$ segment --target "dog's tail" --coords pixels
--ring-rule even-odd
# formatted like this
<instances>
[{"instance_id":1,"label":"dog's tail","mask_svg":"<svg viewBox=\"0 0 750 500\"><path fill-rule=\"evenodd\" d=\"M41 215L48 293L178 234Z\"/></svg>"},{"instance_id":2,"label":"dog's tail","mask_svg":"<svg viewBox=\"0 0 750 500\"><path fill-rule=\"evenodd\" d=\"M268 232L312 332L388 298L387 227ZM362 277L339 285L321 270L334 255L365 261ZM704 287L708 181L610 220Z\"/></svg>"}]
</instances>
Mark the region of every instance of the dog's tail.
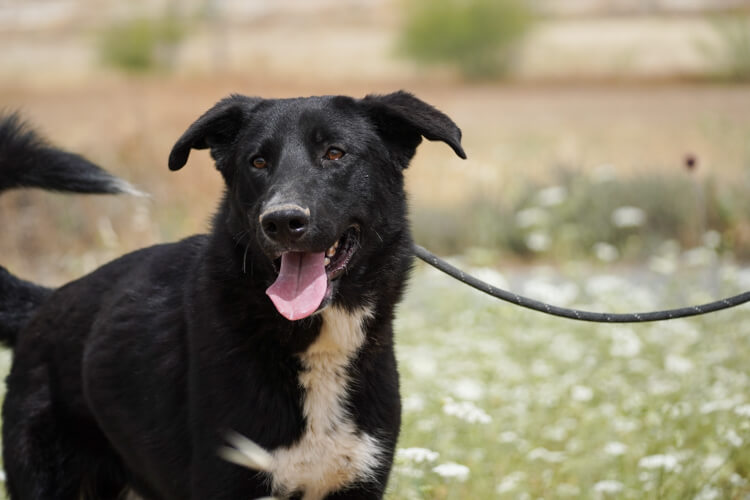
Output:
<instances>
[{"instance_id":1,"label":"dog's tail","mask_svg":"<svg viewBox=\"0 0 750 500\"><path fill-rule=\"evenodd\" d=\"M61 150L50 145L25 123L21 119L17 113L0 115L0 191L21 187L35 187L49 190L96 194L113 194L124 193L143 196L143 194L129 183L116 177L79 155Z\"/></svg>"},{"instance_id":2,"label":"dog's tail","mask_svg":"<svg viewBox=\"0 0 750 500\"><path fill-rule=\"evenodd\" d=\"M55 191L109 194L125 193L142 196L141 192L128 183L116 177L79 155L58 149L48 143L22 121L17 113L0 115L0 192L13 188L34 187ZM36 310L53 290L18 278L0 266L0 342L10 346L14 345L19 332L31 318Z\"/></svg>"}]
</instances>

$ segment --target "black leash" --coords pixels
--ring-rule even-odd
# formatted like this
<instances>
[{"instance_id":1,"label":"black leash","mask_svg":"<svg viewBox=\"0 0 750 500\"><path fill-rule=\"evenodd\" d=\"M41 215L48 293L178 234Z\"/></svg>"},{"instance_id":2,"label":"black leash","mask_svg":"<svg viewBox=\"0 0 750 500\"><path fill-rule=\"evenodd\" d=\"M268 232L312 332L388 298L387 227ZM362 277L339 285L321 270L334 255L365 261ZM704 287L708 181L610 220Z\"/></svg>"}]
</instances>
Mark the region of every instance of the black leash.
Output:
<instances>
[{"instance_id":1,"label":"black leash","mask_svg":"<svg viewBox=\"0 0 750 500\"><path fill-rule=\"evenodd\" d=\"M566 308L556 306L532 299L498 288L476 278L455 267L418 245L414 245L415 255L439 270L460 281L474 288L497 298L519 306L556 316L583 321L607 323L632 323L658 321L700 315L734 307L750 301L750 291L745 292L738 295L705 304L667 310L641 313L621 313L617 314L592 312Z\"/></svg>"}]
</instances>

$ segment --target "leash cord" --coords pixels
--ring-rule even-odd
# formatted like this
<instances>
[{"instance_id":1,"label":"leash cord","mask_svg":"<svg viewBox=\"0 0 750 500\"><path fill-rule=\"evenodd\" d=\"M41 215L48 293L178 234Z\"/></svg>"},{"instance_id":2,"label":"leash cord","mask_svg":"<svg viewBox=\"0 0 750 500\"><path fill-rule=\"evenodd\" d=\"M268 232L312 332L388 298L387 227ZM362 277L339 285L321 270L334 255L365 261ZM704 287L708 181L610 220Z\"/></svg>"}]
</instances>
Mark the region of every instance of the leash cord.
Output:
<instances>
[{"instance_id":1,"label":"leash cord","mask_svg":"<svg viewBox=\"0 0 750 500\"><path fill-rule=\"evenodd\" d=\"M555 306L500 289L462 271L420 246L415 244L414 249L416 256L425 262L461 282L501 300L526 308L555 316L582 321L606 323L635 323L659 321L701 315L733 307L750 302L750 290L737 295L705 304L652 312L636 313L606 313L585 311Z\"/></svg>"}]
</instances>

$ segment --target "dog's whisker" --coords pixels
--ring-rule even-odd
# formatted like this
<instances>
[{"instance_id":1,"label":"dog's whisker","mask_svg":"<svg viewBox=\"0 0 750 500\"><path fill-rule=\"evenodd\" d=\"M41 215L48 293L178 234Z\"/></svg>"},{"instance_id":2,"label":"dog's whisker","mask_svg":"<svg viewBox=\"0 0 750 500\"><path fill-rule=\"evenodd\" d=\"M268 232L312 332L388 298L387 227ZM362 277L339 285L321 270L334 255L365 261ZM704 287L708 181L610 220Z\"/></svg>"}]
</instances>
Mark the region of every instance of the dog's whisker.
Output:
<instances>
[{"instance_id":1,"label":"dog's whisker","mask_svg":"<svg viewBox=\"0 0 750 500\"><path fill-rule=\"evenodd\" d=\"M245 250L243 256L243 274L246 274L246 261L247 255L249 248L250 244L248 243L245 248ZM252 262L251 265L251 277L253 273L252 272Z\"/></svg>"},{"instance_id":2,"label":"dog's whisker","mask_svg":"<svg viewBox=\"0 0 750 500\"><path fill-rule=\"evenodd\" d=\"M232 237L238 247L241 244L243 239L250 234L250 230L249 229L245 229L233 235Z\"/></svg>"}]
</instances>

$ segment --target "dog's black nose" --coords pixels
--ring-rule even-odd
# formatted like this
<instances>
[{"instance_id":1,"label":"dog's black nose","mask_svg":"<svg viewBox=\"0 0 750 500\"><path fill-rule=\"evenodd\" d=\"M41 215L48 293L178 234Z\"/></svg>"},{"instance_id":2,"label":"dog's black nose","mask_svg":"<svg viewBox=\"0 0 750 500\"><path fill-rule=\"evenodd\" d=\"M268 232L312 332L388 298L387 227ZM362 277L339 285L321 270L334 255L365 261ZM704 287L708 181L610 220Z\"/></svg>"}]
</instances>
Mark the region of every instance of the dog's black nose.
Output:
<instances>
[{"instance_id":1,"label":"dog's black nose","mask_svg":"<svg viewBox=\"0 0 750 500\"><path fill-rule=\"evenodd\" d=\"M309 225L310 215L309 209L304 209L296 205L283 205L276 207L272 207L263 212L259 219L264 233L269 239L278 243L286 244L291 243L301 238L307 230Z\"/></svg>"}]
</instances>

